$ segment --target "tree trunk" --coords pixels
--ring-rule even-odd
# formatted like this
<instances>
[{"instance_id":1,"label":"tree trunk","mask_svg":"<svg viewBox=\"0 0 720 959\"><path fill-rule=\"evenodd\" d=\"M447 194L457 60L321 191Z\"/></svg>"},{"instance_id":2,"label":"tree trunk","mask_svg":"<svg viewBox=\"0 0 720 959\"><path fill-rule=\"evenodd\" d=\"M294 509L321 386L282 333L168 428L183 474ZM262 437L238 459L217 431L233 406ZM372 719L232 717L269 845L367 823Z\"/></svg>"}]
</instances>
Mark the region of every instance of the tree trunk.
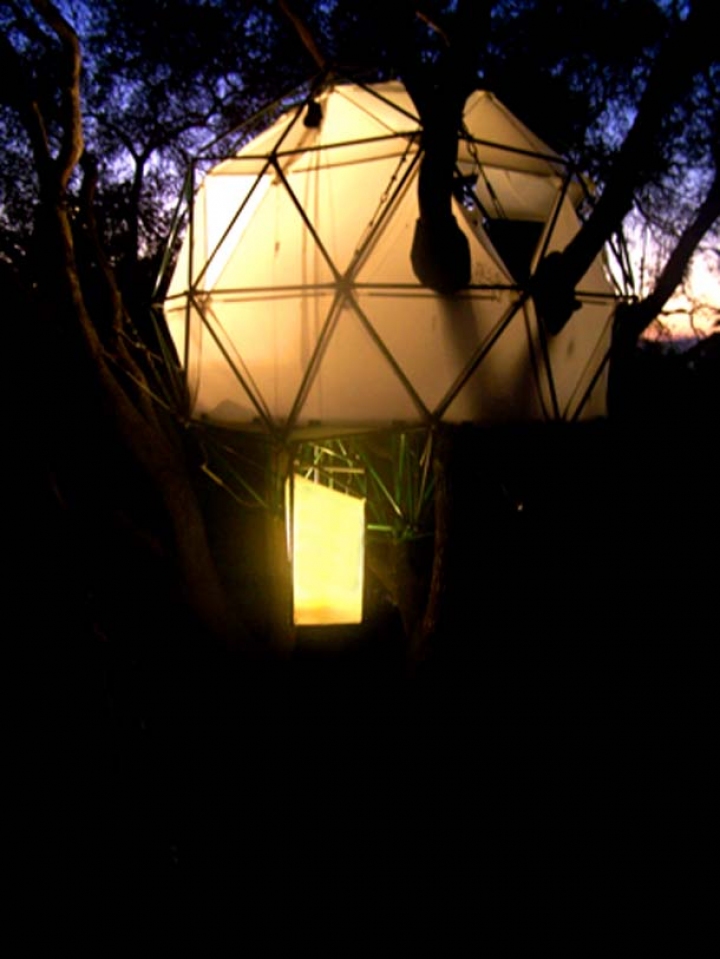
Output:
<instances>
[{"instance_id":1,"label":"tree trunk","mask_svg":"<svg viewBox=\"0 0 720 959\"><path fill-rule=\"evenodd\" d=\"M56 371L55 381L60 398L68 388L68 378L72 378L70 407L79 421L72 426L80 430L77 443L99 448L116 447L118 456L128 458L131 473L138 473L147 492L139 491L141 501L149 496L158 503L164 518L158 518L157 528L165 532L164 552L182 585L177 591L204 627L229 640L229 626L224 595L210 551L198 498L190 478L183 442L171 421L162 422L144 388L150 389L140 368L126 349L111 353L101 342L97 329L114 327L114 317L91 317L87 311L74 254L72 234L64 205L59 204L44 210L43 225L49 236L43 286L44 313L68 349L67 367ZM131 485L124 492L116 487L113 493L120 501L107 503L107 515L118 510L131 516L142 508ZM116 289L112 300L104 302L122 302ZM84 403L89 406L86 417L81 407Z\"/></svg>"},{"instance_id":2,"label":"tree trunk","mask_svg":"<svg viewBox=\"0 0 720 959\"><path fill-rule=\"evenodd\" d=\"M34 352L41 353L53 344L46 371L50 382L46 405L69 449L53 435L48 438L54 445L50 468L54 472L58 460L65 462L64 476L76 479L87 494L74 497L81 513L84 498L92 499L99 511L89 516L102 523L112 516L128 516L142 527L149 502L158 506L162 517L153 517L155 532L161 536L173 579L181 584L176 593L205 627L227 639L230 634L225 598L209 547L200 505L190 477L182 440L174 422L161 419L142 368L124 341L127 319L116 281L98 246L91 219L86 235L95 260L81 270L71 219L68 186L84 149L80 100L80 49L76 34L49 0L32 0L35 10L57 37L61 55L58 92L61 105L58 125L59 145L54 156L45 120L20 57L4 36L2 46L10 72L16 81L12 97L26 128L34 154L40 194L35 239L37 293L32 298L39 316L27 319L25 330L45 337ZM68 453L79 457L87 470L112 486L115 501L104 503L106 489L94 490L92 480L68 462ZM84 196L90 208L93 188L89 184ZM121 489L116 472L129 480ZM91 530L97 544L103 540L98 530ZM90 283L95 283L94 296L88 296ZM126 562L133 563L132 550L128 551Z\"/></svg>"}]
</instances>

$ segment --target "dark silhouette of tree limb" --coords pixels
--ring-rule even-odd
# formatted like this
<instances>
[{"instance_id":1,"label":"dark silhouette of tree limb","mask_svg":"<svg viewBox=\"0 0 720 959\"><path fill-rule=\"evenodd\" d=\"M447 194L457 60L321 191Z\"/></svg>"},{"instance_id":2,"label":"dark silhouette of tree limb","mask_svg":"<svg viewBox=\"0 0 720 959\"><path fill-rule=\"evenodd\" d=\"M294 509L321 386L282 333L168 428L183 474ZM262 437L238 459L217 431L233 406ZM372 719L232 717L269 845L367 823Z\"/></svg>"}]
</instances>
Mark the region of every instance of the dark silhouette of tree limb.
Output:
<instances>
[{"instance_id":1,"label":"dark silhouette of tree limb","mask_svg":"<svg viewBox=\"0 0 720 959\"><path fill-rule=\"evenodd\" d=\"M93 416L100 411L110 436L114 436L163 504L170 533L170 550L190 609L217 635L226 635L228 626L225 599L209 549L199 504L191 481L181 438L172 424L161 422L143 371L120 334L126 325L125 306L98 240L92 210L96 171L90 157L85 158L85 178L80 198L87 227L85 237L100 268L105 290L103 316L93 316L86 295L66 189L83 151L82 119L80 105L80 49L76 34L54 6L44 0L33 0L33 8L59 39L62 64L60 146L56 160L50 156L44 115L27 82L15 90L14 99L34 149L41 201L35 234L42 245L42 271L39 277L40 307L73 351L73 380L87 385L86 401ZM18 80L24 77L21 60L5 36L1 40Z\"/></svg>"},{"instance_id":2,"label":"dark silhouette of tree limb","mask_svg":"<svg viewBox=\"0 0 720 959\"><path fill-rule=\"evenodd\" d=\"M690 261L700 242L707 232L720 218L720 172L716 171L713 181L704 201L698 209L692 221L685 227L654 284L652 291L644 298L638 302L619 307L617 322L619 334L623 342L627 342L632 345L656 317L660 314L675 291L681 284Z\"/></svg>"},{"instance_id":3,"label":"dark silhouette of tree limb","mask_svg":"<svg viewBox=\"0 0 720 959\"><path fill-rule=\"evenodd\" d=\"M656 59L646 88L641 98L633 125L622 145L607 182L590 216L576 236L561 253L552 254L542 261L533 279L532 288L538 310L551 332L557 332L566 324L575 308L574 290L609 238L632 209L636 191L645 184L655 168L664 124L674 105L687 94L694 78L705 69L714 55L712 5L703 0L696 0L687 19L679 24L668 37Z\"/></svg>"},{"instance_id":4,"label":"dark silhouette of tree limb","mask_svg":"<svg viewBox=\"0 0 720 959\"><path fill-rule=\"evenodd\" d=\"M283 13L292 24L304 46L320 69L323 70L327 67L327 61L325 57L322 53L312 33L302 18L297 14L286 0L278 0L279 5Z\"/></svg>"}]
</instances>

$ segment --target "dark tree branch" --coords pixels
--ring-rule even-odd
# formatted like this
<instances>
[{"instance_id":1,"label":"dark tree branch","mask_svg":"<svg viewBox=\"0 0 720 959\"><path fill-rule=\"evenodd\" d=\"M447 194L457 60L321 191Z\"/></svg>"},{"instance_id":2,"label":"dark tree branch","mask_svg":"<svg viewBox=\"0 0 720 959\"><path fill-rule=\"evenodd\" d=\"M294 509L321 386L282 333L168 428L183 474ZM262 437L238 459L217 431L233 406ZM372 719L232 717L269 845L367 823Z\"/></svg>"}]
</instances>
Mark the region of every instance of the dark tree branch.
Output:
<instances>
[{"instance_id":1,"label":"dark tree branch","mask_svg":"<svg viewBox=\"0 0 720 959\"><path fill-rule=\"evenodd\" d=\"M41 45L47 51L52 51L52 44L50 38L46 32L39 27L36 21L26 14L20 5L16 0L9 0L8 5L15 15L17 25L27 38Z\"/></svg>"},{"instance_id":2,"label":"dark tree branch","mask_svg":"<svg viewBox=\"0 0 720 959\"><path fill-rule=\"evenodd\" d=\"M17 84L6 97L17 110L29 134L40 185L41 200L34 238L42 256L35 299L38 313L45 317L72 360L72 375L63 369L56 402L71 412L68 431L91 431L83 438L91 444L98 438L91 432L98 428L94 408L100 406L104 437L127 453L133 474L142 476L163 507L163 521L189 607L219 635L226 635L227 613L224 594L210 550L200 509L185 458L182 440L172 424L162 422L146 385L144 372L119 334L125 317L125 308L114 276L97 241L92 213L95 173L88 157L81 199L87 227L84 235L91 251L84 250L74 230L64 192L83 151L80 94L80 49L77 36L51 2L32 0L34 10L59 38L65 71L59 91L63 101L60 118L61 143L57 158L52 159L43 116L22 61L7 37L0 34L0 53L6 53L2 68ZM85 283L95 264L99 266L107 288L101 298L89 296ZM76 406L75 395L82 397Z\"/></svg>"},{"instance_id":3,"label":"dark tree branch","mask_svg":"<svg viewBox=\"0 0 720 959\"><path fill-rule=\"evenodd\" d=\"M85 225L85 233L91 248L93 258L98 265L102 276L110 307L111 328L116 337L122 329L123 309L122 299L100 240L96 221L94 203L98 177L97 164L94 157L86 151L81 160L83 175L79 198L81 215Z\"/></svg>"},{"instance_id":4,"label":"dark tree branch","mask_svg":"<svg viewBox=\"0 0 720 959\"><path fill-rule=\"evenodd\" d=\"M34 93L32 82L17 52L5 34L0 34L0 59L3 64L3 94L6 102L17 111L28 135L41 187L46 182L50 166L52 162L45 121Z\"/></svg>"},{"instance_id":5,"label":"dark tree branch","mask_svg":"<svg viewBox=\"0 0 720 959\"><path fill-rule=\"evenodd\" d=\"M56 162L57 181L61 191L65 190L71 175L83 152L84 146L80 97L80 83L81 61L79 40L74 30L49 0L32 0L32 5L49 27L54 31L60 42L63 53L66 72L65 83L61 92L64 107L63 132L60 150Z\"/></svg>"},{"instance_id":6,"label":"dark tree branch","mask_svg":"<svg viewBox=\"0 0 720 959\"><path fill-rule=\"evenodd\" d=\"M409 70L407 86L422 119L424 155L419 173L418 192L420 219L417 225L413 247L413 268L422 283L443 293L452 293L470 282L470 256L468 244L452 215L452 193L457 154L457 146L465 101L476 85L479 50L488 30L491 4L460 0L448 34L448 44L438 64L431 68Z\"/></svg>"},{"instance_id":7,"label":"dark tree branch","mask_svg":"<svg viewBox=\"0 0 720 959\"><path fill-rule=\"evenodd\" d=\"M292 24L303 44L317 65L321 70L325 69L327 65L327 61L318 46L311 32L304 21L297 14L286 0L278 0L280 8L284 14Z\"/></svg>"},{"instance_id":8,"label":"dark tree branch","mask_svg":"<svg viewBox=\"0 0 720 959\"><path fill-rule=\"evenodd\" d=\"M665 42L655 62L646 88L641 98L634 123L620 150L607 184L590 216L576 236L562 253L553 253L541 263L533 280L533 293L538 310L551 333L562 329L576 307L574 296L575 288L614 231L632 208L636 192L649 178L655 166L658 147L664 123L674 105L687 94L696 75L705 69L714 56L712 5L705 0L696 0L687 19L679 24Z\"/></svg>"},{"instance_id":9,"label":"dark tree branch","mask_svg":"<svg viewBox=\"0 0 720 959\"><path fill-rule=\"evenodd\" d=\"M139 153L132 138L118 125L110 120L101 113L87 112L87 116L111 132L128 152L135 162L139 160Z\"/></svg>"},{"instance_id":10,"label":"dark tree branch","mask_svg":"<svg viewBox=\"0 0 720 959\"><path fill-rule=\"evenodd\" d=\"M655 63L647 86L641 99L635 121L621 148L609 181L587 223L565 251L562 257L577 283L602 249L610 233L631 210L636 190L643 185L654 166L662 127L672 106L687 93L694 77L705 67L707 61L713 54L707 41L708 31L713 32L708 5L695 4L689 18L678 26L663 47Z\"/></svg>"},{"instance_id":11,"label":"dark tree branch","mask_svg":"<svg viewBox=\"0 0 720 959\"><path fill-rule=\"evenodd\" d=\"M421 20L436 33L442 38L447 47L450 45L450 39L446 30L442 27L427 14L419 8L416 12L417 17Z\"/></svg>"},{"instance_id":12,"label":"dark tree branch","mask_svg":"<svg viewBox=\"0 0 720 959\"><path fill-rule=\"evenodd\" d=\"M628 305L620 311L618 322L623 341L634 343L641 334L661 312L676 289L682 282L689 263L702 238L720 218L720 173L717 169L709 191L693 219L681 234L656 282L652 292L640 302Z\"/></svg>"}]
</instances>

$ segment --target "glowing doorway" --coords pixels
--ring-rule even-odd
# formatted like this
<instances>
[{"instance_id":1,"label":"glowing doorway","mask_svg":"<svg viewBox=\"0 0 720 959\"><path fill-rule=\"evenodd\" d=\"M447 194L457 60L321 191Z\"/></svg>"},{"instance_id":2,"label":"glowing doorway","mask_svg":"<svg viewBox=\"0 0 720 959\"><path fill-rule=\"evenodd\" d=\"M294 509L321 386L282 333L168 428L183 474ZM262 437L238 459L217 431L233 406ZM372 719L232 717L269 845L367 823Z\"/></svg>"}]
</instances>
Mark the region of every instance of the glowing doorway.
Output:
<instances>
[{"instance_id":1,"label":"glowing doorway","mask_svg":"<svg viewBox=\"0 0 720 959\"><path fill-rule=\"evenodd\" d=\"M365 523L365 501L319 484L295 474L288 482L289 523L293 588L293 620L296 625L354 624L362 622L363 602Z\"/></svg>"}]
</instances>

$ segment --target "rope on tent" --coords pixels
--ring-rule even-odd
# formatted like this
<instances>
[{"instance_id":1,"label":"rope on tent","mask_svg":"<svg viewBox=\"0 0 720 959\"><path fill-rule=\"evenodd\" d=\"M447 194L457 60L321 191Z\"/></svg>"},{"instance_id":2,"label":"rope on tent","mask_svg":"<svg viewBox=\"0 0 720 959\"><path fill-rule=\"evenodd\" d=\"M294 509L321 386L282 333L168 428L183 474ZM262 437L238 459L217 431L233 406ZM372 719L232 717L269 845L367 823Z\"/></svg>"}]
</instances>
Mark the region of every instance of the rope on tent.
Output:
<instances>
[{"instance_id":1,"label":"rope on tent","mask_svg":"<svg viewBox=\"0 0 720 959\"><path fill-rule=\"evenodd\" d=\"M475 141L469 132L464 122L461 127L462 133L466 140L470 154L478 168L478 175L482 177L484 183L495 209L497 218L502 219L507 219L506 215L490 181L486 174L484 166L481 162ZM475 201L485 217L489 216L482 206L474 190L473 195Z\"/></svg>"},{"instance_id":2,"label":"rope on tent","mask_svg":"<svg viewBox=\"0 0 720 959\"><path fill-rule=\"evenodd\" d=\"M416 141L417 134L407 136L405 149L399 159L397 166L393 172L364 231L361 235L351 258L351 263L355 263L357 258L364 248L368 240L372 235L381 218L381 214L384 209L395 183L398 179L402 168L406 161L412 147Z\"/></svg>"}]
</instances>

